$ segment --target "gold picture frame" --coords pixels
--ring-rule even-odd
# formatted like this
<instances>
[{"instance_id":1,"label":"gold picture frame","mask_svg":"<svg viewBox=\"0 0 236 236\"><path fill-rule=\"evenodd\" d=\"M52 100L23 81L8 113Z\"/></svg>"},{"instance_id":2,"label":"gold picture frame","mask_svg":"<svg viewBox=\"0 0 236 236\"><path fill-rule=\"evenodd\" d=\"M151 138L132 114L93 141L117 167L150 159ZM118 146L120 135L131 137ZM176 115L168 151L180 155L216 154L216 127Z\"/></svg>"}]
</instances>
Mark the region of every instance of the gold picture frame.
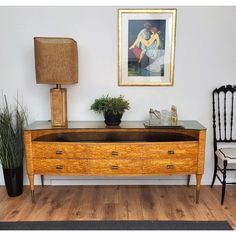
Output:
<instances>
[{"instance_id":1,"label":"gold picture frame","mask_svg":"<svg viewBox=\"0 0 236 236\"><path fill-rule=\"evenodd\" d=\"M174 82L174 70L175 50L176 28L176 21L177 9L118 9L118 86L173 86Z\"/></svg>"}]
</instances>

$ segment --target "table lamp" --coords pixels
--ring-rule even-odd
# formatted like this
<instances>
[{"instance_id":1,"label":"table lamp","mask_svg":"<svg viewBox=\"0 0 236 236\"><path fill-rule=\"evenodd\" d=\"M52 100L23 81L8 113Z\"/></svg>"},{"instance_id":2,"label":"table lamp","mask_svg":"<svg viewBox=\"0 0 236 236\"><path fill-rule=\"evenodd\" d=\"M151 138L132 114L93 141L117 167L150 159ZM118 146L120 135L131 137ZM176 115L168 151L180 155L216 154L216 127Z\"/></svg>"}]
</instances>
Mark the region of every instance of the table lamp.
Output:
<instances>
[{"instance_id":1,"label":"table lamp","mask_svg":"<svg viewBox=\"0 0 236 236\"><path fill-rule=\"evenodd\" d=\"M73 84L78 83L78 56L77 45L76 41L70 38L63 38L41 37L34 37L35 62L36 76L36 80L37 84L55 84L57 88L53 88L50 90L51 110L51 122L52 126L56 127L60 127L67 126L67 93L66 88L61 88L61 84Z\"/></svg>"}]
</instances>

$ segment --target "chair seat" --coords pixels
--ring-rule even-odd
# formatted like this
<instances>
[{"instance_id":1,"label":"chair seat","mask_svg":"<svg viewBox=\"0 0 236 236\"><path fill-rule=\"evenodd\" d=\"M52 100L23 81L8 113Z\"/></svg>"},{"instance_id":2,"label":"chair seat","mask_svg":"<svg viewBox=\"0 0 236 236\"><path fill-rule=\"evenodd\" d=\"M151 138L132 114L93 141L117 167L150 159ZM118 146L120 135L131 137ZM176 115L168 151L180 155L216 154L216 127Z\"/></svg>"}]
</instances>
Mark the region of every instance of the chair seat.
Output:
<instances>
[{"instance_id":1,"label":"chair seat","mask_svg":"<svg viewBox=\"0 0 236 236\"><path fill-rule=\"evenodd\" d=\"M226 160L227 160L229 164L232 163L236 163L236 148L221 148L219 149L214 153L219 157L217 158L219 158L223 160L223 161Z\"/></svg>"}]
</instances>

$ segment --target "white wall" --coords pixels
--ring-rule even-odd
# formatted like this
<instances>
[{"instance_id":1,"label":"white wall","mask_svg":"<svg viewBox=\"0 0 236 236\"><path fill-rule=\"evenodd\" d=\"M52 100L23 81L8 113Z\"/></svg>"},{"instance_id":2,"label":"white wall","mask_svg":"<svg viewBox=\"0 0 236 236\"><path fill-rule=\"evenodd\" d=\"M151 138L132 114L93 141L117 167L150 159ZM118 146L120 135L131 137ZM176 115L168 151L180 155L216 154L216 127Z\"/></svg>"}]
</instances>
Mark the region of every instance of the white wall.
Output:
<instances>
[{"instance_id":1,"label":"white wall","mask_svg":"<svg viewBox=\"0 0 236 236\"><path fill-rule=\"evenodd\" d=\"M90 105L94 99L104 94L118 95L122 94L130 100L132 110L125 113L123 120L143 120L147 118L147 113L150 107L161 109L169 108L171 104L176 104L178 109L180 119L196 119L208 128L207 141L205 174L203 180L203 184L210 184L213 166L211 116L211 92L215 87L225 84L235 84L236 61L235 57L236 49L236 7L177 7L177 30L174 87L117 87L117 45L117 7L0 7L0 90L10 98L15 96L17 89L23 94L24 102L28 109L30 121L50 119L49 94L49 85L37 85L35 81L33 43L33 36L59 36L72 37L78 42L79 52L79 85L68 86L68 116L70 120L102 120L102 117L89 110ZM136 180L129 181L128 183L163 183L174 184L183 183L183 177L165 177L168 181L157 181L153 178L143 182ZM57 179L48 177L46 182L55 184L59 183L89 183L84 181L55 181L51 182L50 179ZM4 184L2 173L0 171L0 184ZM96 183L90 179L89 184Z\"/></svg>"}]
</instances>

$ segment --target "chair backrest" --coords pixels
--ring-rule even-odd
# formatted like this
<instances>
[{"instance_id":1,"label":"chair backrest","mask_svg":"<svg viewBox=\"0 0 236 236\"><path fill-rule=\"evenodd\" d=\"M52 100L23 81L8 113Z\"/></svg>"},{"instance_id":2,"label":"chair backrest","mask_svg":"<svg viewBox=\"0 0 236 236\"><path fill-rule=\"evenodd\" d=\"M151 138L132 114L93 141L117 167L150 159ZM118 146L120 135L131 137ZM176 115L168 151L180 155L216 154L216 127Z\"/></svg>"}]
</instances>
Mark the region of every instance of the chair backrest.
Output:
<instances>
[{"instance_id":1,"label":"chair backrest","mask_svg":"<svg viewBox=\"0 0 236 236\"><path fill-rule=\"evenodd\" d=\"M235 121L236 113L236 86L228 85L215 89L212 94L213 100L213 124L214 148L216 151L217 147L217 143L220 142L230 143L231 142L236 142L236 119Z\"/></svg>"}]
</instances>

